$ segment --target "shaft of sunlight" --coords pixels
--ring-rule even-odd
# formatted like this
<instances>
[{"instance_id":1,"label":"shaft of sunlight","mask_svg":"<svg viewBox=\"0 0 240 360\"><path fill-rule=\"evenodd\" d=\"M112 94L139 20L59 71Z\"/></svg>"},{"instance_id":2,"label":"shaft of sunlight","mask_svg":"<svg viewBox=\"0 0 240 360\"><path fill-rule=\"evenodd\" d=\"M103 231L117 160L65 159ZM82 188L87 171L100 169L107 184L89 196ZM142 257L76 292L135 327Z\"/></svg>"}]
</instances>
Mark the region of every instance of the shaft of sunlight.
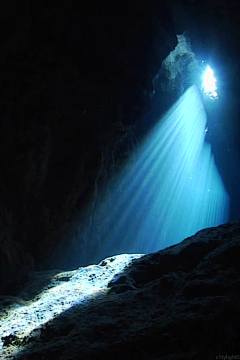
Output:
<instances>
[{"instance_id":1,"label":"shaft of sunlight","mask_svg":"<svg viewBox=\"0 0 240 360\"><path fill-rule=\"evenodd\" d=\"M95 219L95 226L101 246L101 251L96 253L96 259L99 260L107 256L124 252L147 253L156 251L177 243L206 227L216 226L228 220L229 199L213 157L210 145L205 143L206 115L197 86L191 86L173 106L150 134L140 148L134 158L130 160L114 185L114 191L111 197L102 198L101 207Z\"/></svg>"}]
</instances>

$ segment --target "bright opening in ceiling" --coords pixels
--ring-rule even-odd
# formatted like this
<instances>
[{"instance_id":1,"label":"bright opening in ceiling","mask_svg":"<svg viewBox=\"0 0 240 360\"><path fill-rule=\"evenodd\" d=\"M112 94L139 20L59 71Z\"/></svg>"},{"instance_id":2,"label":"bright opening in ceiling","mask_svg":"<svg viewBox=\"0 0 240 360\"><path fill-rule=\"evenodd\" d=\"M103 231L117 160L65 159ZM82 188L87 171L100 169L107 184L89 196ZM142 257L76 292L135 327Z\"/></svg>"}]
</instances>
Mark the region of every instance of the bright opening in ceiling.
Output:
<instances>
[{"instance_id":1,"label":"bright opening in ceiling","mask_svg":"<svg viewBox=\"0 0 240 360\"><path fill-rule=\"evenodd\" d=\"M205 94L212 99L217 99L218 97L217 88L216 84L217 80L214 76L214 72L210 66L208 64L202 76L202 88Z\"/></svg>"}]
</instances>

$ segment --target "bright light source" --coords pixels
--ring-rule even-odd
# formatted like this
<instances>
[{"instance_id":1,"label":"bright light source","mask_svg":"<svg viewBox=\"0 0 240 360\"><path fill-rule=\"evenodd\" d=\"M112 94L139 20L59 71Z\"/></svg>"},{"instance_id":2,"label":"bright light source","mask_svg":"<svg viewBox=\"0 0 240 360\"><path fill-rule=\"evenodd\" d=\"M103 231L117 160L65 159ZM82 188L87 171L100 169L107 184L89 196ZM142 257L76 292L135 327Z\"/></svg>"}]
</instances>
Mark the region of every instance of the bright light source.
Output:
<instances>
[{"instance_id":1,"label":"bright light source","mask_svg":"<svg viewBox=\"0 0 240 360\"><path fill-rule=\"evenodd\" d=\"M217 82L216 78L214 76L214 72L210 66L208 64L202 76L202 86L204 93L208 96L213 99L217 99L218 97L216 82Z\"/></svg>"}]
</instances>

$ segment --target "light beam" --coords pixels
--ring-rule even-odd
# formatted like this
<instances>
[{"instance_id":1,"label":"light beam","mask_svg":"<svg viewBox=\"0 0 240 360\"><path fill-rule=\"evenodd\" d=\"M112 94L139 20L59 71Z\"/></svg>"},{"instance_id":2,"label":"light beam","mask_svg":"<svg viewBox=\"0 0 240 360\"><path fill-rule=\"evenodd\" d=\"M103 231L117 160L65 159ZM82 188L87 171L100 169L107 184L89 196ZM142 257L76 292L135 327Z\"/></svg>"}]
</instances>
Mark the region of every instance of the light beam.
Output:
<instances>
[{"instance_id":1,"label":"light beam","mask_svg":"<svg viewBox=\"0 0 240 360\"><path fill-rule=\"evenodd\" d=\"M206 227L216 226L228 220L229 199L214 161L210 145L205 142L206 116L197 86L191 86L175 104L150 134L135 156L131 159L114 185L115 190L111 195L102 199L100 209L94 219L96 232L99 239L101 251L96 250L95 260L98 261L109 255L119 254L124 252L145 253L154 252L177 243Z\"/></svg>"}]
</instances>

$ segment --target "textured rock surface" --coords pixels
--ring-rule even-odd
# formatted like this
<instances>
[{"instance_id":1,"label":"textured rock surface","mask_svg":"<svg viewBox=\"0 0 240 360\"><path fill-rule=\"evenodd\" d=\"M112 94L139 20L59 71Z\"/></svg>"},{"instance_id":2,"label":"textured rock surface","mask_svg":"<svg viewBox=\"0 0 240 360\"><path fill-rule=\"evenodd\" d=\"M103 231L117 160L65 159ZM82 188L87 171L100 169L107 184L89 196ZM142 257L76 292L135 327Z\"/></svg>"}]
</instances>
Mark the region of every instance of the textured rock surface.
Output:
<instances>
[{"instance_id":1,"label":"textured rock surface","mask_svg":"<svg viewBox=\"0 0 240 360\"><path fill-rule=\"evenodd\" d=\"M106 288L88 303L80 303L62 313L56 309L56 317L28 334L10 330L2 339L4 359L51 359L56 358L60 360L72 359L100 359L108 357L119 359L127 358L140 359L213 359L223 356L239 356L240 352L239 336L240 332L240 307L239 303L240 291L240 268L239 264L240 248L240 222L203 230L179 244L161 251L135 259L129 266L113 277ZM52 295L51 304L39 310L42 315L61 303L62 291L57 291L57 287L69 286L69 297L64 295L65 302L71 299L71 287L80 298L82 286L95 281L98 273L104 284L109 268L113 274L121 262L121 256L105 260L98 266L62 273L56 270L50 274L38 272L22 293L21 297L8 299L15 304L15 310L11 309L12 322L17 323L17 312L25 311L27 319L34 301L28 301L33 295L30 290L38 285L46 289L35 300L47 299L46 294L55 291L55 299ZM121 266L130 258L123 255ZM6 315L4 315L2 325L6 323ZM111 262L115 268L111 270ZM74 276L79 281L74 281ZM51 284L48 289L46 284ZM82 275L85 269L86 275Z\"/></svg>"}]
</instances>

